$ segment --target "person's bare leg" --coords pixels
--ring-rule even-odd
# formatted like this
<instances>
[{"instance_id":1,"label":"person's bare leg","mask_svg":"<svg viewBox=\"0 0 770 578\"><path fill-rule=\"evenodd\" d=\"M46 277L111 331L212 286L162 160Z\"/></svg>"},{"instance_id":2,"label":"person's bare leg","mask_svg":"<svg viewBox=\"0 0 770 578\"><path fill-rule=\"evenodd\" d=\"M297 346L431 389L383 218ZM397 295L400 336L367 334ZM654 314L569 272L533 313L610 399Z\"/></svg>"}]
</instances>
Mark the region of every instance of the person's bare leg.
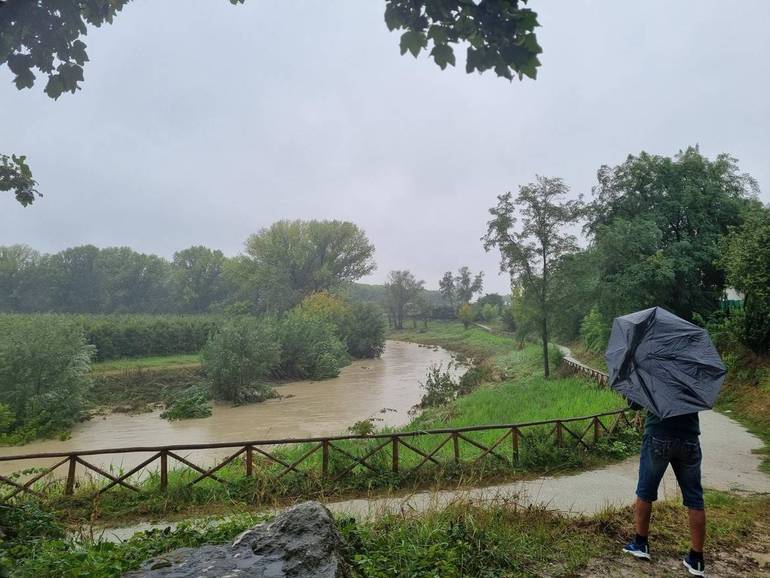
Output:
<instances>
[{"instance_id":1,"label":"person's bare leg","mask_svg":"<svg viewBox=\"0 0 770 578\"><path fill-rule=\"evenodd\" d=\"M703 553L706 533L706 519L705 510L701 510L689 509L689 523L691 539L691 544L692 550L699 553Z\"/></svg>"},{"instance_id":2,"label":"person's bare leg","mask_svg":"<svg viewBox=\"0 0 770 578\"><path fill-rule=\"evenodd\" d=\"M635 505L635 530L637 535L647 537L649 534L649 529L652 510L652 503L643 500L637 497Z\"/></svg>"}]
</instances>

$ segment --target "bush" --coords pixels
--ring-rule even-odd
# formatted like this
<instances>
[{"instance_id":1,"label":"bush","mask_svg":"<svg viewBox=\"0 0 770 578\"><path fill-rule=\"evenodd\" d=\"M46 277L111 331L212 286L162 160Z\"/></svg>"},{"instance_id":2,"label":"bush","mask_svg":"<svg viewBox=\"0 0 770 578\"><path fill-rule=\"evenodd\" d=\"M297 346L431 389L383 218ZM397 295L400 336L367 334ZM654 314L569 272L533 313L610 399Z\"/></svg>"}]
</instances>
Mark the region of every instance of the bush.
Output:
<instances>
[{"instance_id":1,"label":"bush","mask_svg":"<svg viewBox=\"0 0 770 578\"><path fill-rule=\"evenodd\" d=\"M473 308L469 303L464 303L466 304L461 305L457 313L457 317L463 324L465 329L468 329L470 325L476 318L476 313Z\"/></svg>"},{"instance_id":2,"label":"bush","mask_svg":"<svg viewBox=\"0 0 770 578\"><path fill-rule=\"evenodd\" d=\"M580 333L585 344L588 349L595 352L603 352L606 348L609 340L610 332L610 325L595 306L585 317L582 322Z\"/></svg>"},{"instance_id":3,"label":"bush","mask_svg":"<svg viewBox=\"0 0 770 578\"><path fill-rule=\"evenodd\" d=\"M281 323L279 332L282 353L280 367L282 376L304 379L323 379L337 376L340 370L349 360L345 347L337 335L334 325L318 317L305 313L298 307L288 313Z\"/></svg>"},{"instance_id":4,"label":"bush","mask_svg":"<svg viewBox=\"0 0 770 578\"><path fill-rule=\"evenodd\" d=\"M164 412L160 414L160 417L172 421L184 419L206 418L212 415L212 408L209 402L210 392L204 387L194 386L181 394L178 398L174 400Z\"/></svg>"},{"instance_id":5,"label":"bush","mask_svg":"<svg viewBox=\"0 0 770 578\"><path fill-rule=\"evenodd\" d=\"M263 382L280 363L281 349L273 322L265 318L239 317L226 322L220 331L212 336L202 352L202 365L212 385L212 393L215 398L240 403L270 398L270 389Z\"/></svg>"},{"instance_id":6,"label":"bush","mask_svg":"<svg viewBox=\"0 0 770 578\"><path fill-rule=\"evenodd\" d=\"M6 408L3 412L5 427L10 433L2 436L2 442L20 442L44 436L50 436L65 430L81 418L86 393L90 383L89 374L94 348L86 343L81 327L68 318L59 316L5 316L0 319L0 403Z\"/></svg>"},{"instance_id":7,"label":"bush","mask_svg":"<svg viewBox=\"0 0 770 578\"><path fill-rule=\"evenodd\" d=\"M447 404L452 401L458 396L460 385L452 376L449 370L451 367L446 370L440 365L432 365L428 370L425 382L420 382L421 388L425 390L424 394L419 405L422 408L434 407Z\"/></svg>"},{"instance_id":8,"label":"bush","mask_svg":"<svg viewBox=\"0 0 770 578\"><path fill-rule=\"evenodd\" d=\"M372 304L356 303L351 308L350 323L346 335L346 342L348 353L355 358L372 358L379 357L384 350L385 344L386 323L383 311L377 306Z\"/></svg>"}]
</instances>

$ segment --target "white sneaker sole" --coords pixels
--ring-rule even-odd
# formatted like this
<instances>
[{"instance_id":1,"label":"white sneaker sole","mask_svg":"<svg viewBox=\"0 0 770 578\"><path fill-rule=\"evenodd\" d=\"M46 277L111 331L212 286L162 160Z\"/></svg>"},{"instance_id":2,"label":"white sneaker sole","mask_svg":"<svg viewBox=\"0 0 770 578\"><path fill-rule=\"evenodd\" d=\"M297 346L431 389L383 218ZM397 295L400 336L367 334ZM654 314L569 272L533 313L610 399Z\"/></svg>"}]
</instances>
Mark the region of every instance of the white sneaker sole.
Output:
<instances>
[{"instance_id":1,"label":"white sneaker sole","mask_svg":"<svg viewBox=\"0 0 770 578\"><path fill-rule=\"evenodd\" d=\"M687 561L688 560L683 560L683 565L687 568L689 573L696 576L705 577L705 571L698 570L692 567Z\"/></svg>"},{"instance_id":2,"label":"white sneaker sole","mask_svg":"<svg viewBox=\"0 0 770 578\"><path fill-rule=\"evenodd\" d=\"M625 548L623 548L622 552L630 554L635 557L639 559L651 560L651 557L649 553L647 553L639 551L630 550Z\"/></svg>"}]
</instances>

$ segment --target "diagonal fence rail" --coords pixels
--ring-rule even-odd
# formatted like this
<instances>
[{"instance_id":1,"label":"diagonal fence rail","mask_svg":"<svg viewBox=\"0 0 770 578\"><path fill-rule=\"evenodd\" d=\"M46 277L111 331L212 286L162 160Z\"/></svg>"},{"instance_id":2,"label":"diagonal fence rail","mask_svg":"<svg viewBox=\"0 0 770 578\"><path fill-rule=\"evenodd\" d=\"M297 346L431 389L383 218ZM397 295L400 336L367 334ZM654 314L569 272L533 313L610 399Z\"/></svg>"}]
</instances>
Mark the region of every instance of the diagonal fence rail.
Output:
<instances>
[{"instance_id":1,"label":"diagonal fence rail","mask_svg":"<svg viewBox=\"0 0 770 578\"><path fill-rule=\"evenodd\" d=\"M26 494L41 496L49 486L38 487L46 478L66 468L63 489L64 495L73 495L78 481L78 471L86 472L104 484L94 490L96 496L118 487L140 494L142 486L131 479L150 468L157 477L157 488L164 493L169 489L169 474L173 464L191 474L183 483L191 487L205 480L227 484L250 478L274 484L291 473L324 484L339 482L358 471L366 470L377 475L386 474L403 478L415 475L427 466L474 465L489 459L503 467L516 467L529 448L545 443L560 448L589 449L605 436L612 436L621 428L639 428L639 414L629 408L587 416L519 423L383 433L370 435L351 435L157 446L146 446L0 456L0 462L52 459L57 461L23 481L0 475L0 485L11 489L0 497L1 503ZM128 471L117 473L109 472L93 463L93 456L151 454ZM185 452L206 449L228 450L228 455L213 467L202 467L181 454ZM217 474L227 467L231 468L227 476ZM232 468L239 473L234 480Z\"/></svg>"}]
</instances>

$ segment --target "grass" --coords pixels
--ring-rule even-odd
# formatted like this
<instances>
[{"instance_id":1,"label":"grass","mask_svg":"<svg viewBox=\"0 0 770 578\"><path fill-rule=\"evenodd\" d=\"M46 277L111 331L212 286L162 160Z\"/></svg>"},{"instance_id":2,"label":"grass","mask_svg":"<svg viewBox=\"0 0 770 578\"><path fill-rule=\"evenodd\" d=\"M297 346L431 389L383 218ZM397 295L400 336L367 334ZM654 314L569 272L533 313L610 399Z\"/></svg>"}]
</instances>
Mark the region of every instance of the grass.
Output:
<instances>
[{"instance_id":1,"label":"grass","mask_svg":"<svg viewBox=\"0 0 770 578\"><path fill-rule=\"evenodd\" d=\"M157 473L141 482L143 493L138 495L123 489L114 489L95 500L91 497L99 487L83 479L74 497L63 497L60 481L48 486L50 505L69 519L87 518L116 519L146 515L160 515L225 504L267 504L297 496L340 496L386 490L404 490L422 487L455 487L590 467L623 457L636 450L639 434L622 428L614 438L603 438L589 451L577 450L567 434L568 444L557 448L552 431L554 426L537 426L523 431L516 463L510 438L494 450L503 460L491 455L482 456L483 450L466 441L459 441L461 460L455 463L452 443L447 443L431 455L436 462L426 462L415 472L408 472L424 462L423 456L405 446L399 448L400 473L392 473L392 449L389 443L366 461L371 467L355 466L351 472L336 482L319 480L322 456L319 450L302 463L302 469L312 473L311 478L292 472L277 482L273 479L284 467L257 459L255 463L256 478L244 478L244 462L240 458L216 473L230 483L222 485L213 480L205 480L192 487L186 485L198 475L190 470L170 470L168 494L160 493ZM417 333L401 332L393 337L440 344L474 358L489 378L477 389L444 406L427 410L402 429L413 431L492 424L507 424L590 415L615 410L624 406L614 392L581 378L556 375L549 379L542 377L539 346L529 344L519 351L509 337L493 335L478 328L463 329L460 323L434 323L429 331ZM135 376L141 387L103 387L104 395L130 394L135 399L157 395L161 372L139 372ZM348 454L361 458L376 448L382 441L365 439L335 443ZM408 439L409 444L429 454L448 438L446 434L430 434ZM348 456L331 449L329 459L330 478L334 478L355 464ZM488 448L510 430L476 431L465 435ZM304 444L277 450L276 454L287 463L294 463L312 447ZM588 429L585 440L591 442L590 421L570 424L570 430L581 432ZM612 419L608 417L602 420L608 428ZM183 380L165 387L177 387Z\"/></svg>"},{"instance_id":2,"label":"grass","mask_svg":"<svg viewBox=\"0 0 770 578\"><path fill-rule=\"evenodd\" d=\"M511 501L498 501L480 506L458 500L444 508L420 513L384 514L366 520L338 517L336 523L342 539L342 553L356 578L382 578L396 576L423 578L566 576L583 575L590 564L591 575L616 575L618 548L632 535L632 508L612 509L590 517L569 517L537 507L521 507ZM179 547L228 542L244 530L266 518L257 515L243 514L183 524L173 530L143 532L120 544L101 543L90 538L67 539L44 512L32 509L25 512L26 541L22 544L12 540L0 545L0 557L18 578L71 578L83 576L94 578L113 578L139 566L142 561ZM756 522L770 517L770 497L742 497L716 492L707 492L706 501L709 514L709 561L727 557L738 548L749 549L755 544L770 544L770 527ZM688 548L686 514L680 504L660 502L655 505L652 528L656 559L679 555ZM733 567L731 575L739 575L739 569ZM649 566L654 573L656 563Z\"/></svg>"},{"instance_id":3,"label":"grass","mask_svg":"<svg viewBox=\"0 0 770 578\"><path fill-rule=\"evenodd\" d=\"M120 372L139 369L167 369L182 366L187 367L200 365L200 358L199 354L179 354L168 356L156 356L129 358L118 359L94 363L91 370L95 373Z\"/></svg>"}]
</instances>

